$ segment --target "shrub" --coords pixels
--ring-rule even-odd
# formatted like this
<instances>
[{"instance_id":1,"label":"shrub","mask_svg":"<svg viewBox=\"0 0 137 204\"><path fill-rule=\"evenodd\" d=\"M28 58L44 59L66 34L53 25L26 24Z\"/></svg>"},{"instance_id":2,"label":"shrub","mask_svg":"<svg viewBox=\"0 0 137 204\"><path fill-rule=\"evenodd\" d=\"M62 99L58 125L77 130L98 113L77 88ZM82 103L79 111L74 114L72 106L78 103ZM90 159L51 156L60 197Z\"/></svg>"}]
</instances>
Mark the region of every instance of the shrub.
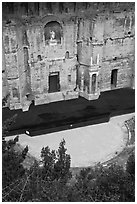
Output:
<instances>
[{"instance_id":1,"label":"shrub","mask_svg":"<svg viewBox=\"0 0 137 204\"><path fill-rule=\"evenodd\" d=\"M36 201L43 202L66 201L68 200L67 195L67 194L69 187L66 185L69 178L71 178L70 165L70 155L66 154L67 149L65 147L65 140L63 139L60 143L59 147L57 151L53 150L52 150L47 146L48 147L43 147L41 151L41 166L38 165L40 164L36 161L29 171L29 178L28 183L26 187L26 193L24 193L24 200L22 201Z\"/></svg>"},{"instance_id":2,"label":"shrub","mask_svg":"<svg viewBox=\"0 0 137 204\"><path fill-rule=\"evenodd\" d=\"M16 116L12 117L14 118L9 119L3 124L2 141L2 186L4 187L6 186L17 179L21 177L25 173L25 169L23 167L22 163L26 157L28 151L28 147L26 146L22 152L16 152L14 147L18 141L18 136L16 137L12 140L6 141L5 139L7 131L10 126L14 121Z\"/></svg>"},{"instance_id":3,"label":"shrub","mask_svg":"<svg viewBox=\"0 0 137 204\"><path fill-rule=\"evenodd\" d=\"M134 180L135 176L135 156L134 151L129 157L127 161L126 170L132 177Z\"/></svg>"},{"instance_id":4,"label":"shrub","mask_svg":"<svg viewBox=\"0 0 137 204\"><path fill-rule=\"evenodd\" d=\"M109 167L104 167L100 166L93 169L87 168L89 169L83 169L80 174L77 178L76 184L74 186L71 192L70 199L71 197L70 201L85 202L124 202L128 201L128 202L132 201L133 202L135 198L134 197L134 187L130 174L123 170L123 168L117 165L112 165Z\"/></svg>"}]
</instances>

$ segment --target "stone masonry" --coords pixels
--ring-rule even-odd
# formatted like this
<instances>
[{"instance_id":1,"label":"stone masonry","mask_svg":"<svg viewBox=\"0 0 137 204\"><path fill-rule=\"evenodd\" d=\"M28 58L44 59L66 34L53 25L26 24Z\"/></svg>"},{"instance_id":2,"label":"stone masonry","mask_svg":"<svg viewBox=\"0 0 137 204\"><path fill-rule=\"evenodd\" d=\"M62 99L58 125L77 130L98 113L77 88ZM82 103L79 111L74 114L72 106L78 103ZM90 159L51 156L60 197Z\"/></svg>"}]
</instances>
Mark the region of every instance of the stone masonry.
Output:
<instances>
[{"instance_id":1,"label":"stone masonry","mask_svg":"<svg viewBox=\"0 0 137 204\"><path fill-rule=\"evenodd\" d=\"M21 109L26 112L32 102L36 105L44 104L56 101L74 99L81 96L89 100L94 100L98 98L101 92L113 89L128 87L134 88L135 46L135 14L134 3L112 3L68 2L49 2L29 3L25 2L21 3L13 3L5 2L3 5L3 26L2 35L3 39L2 46L2 59L3 99L6 101L4 105L12 109Z\"/></svg>"}]
</instances>

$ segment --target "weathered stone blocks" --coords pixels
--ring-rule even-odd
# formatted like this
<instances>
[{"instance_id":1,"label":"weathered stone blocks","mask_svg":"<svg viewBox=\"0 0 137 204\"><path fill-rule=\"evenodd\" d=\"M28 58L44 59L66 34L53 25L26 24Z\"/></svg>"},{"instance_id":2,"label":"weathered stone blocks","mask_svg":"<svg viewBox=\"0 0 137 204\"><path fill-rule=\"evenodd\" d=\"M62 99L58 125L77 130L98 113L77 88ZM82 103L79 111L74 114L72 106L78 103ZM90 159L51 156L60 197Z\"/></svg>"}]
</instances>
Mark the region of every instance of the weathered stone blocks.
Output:
<instances>
[{"instance_id":1,"label":"weathered stone blocks","mask_svg":"<svg viewBox=\"0 0 137 204\"><path fill-rule=\"evenodd\" d=\"M19 14L19 6L16 10L17 17L15 19L15 14L11 17L11 21L3 20L3 51L4 55L3 60L3 69L6 73L5 78L3 77L3 92L9 91L10 95L10 108L15 109L22 108L27 111L31 102L28 97L28 93L34 100L35 105L57 101L77 98L79 94L89 100L93 100L99 97L100 92L113 89L112 87L118 88L134 86L135 46L135 19L133 10L129 11L113 12L108 10L104 12L99 12L100 9L97 3L92 6L88 3L78 3L80 4L68 3L64 4L47 2L48 3L40 3L39 8L39 12L35 11L35 7L33 3L27 7L25 3L22 10ZM113 70L117 70L115 77L112 75ZM63 9L67 13L63 14ZM35 12L35 17L31 14ZM55 78L50 76L55 74ZM48 23L48 29L45 28ZM98 7L97 11L94 9ZM4 80L7 79L6 84ZM54 15L52 12L54 9ZM54 27L56 24L56 30Z\"/></svg>"}]
</instances>

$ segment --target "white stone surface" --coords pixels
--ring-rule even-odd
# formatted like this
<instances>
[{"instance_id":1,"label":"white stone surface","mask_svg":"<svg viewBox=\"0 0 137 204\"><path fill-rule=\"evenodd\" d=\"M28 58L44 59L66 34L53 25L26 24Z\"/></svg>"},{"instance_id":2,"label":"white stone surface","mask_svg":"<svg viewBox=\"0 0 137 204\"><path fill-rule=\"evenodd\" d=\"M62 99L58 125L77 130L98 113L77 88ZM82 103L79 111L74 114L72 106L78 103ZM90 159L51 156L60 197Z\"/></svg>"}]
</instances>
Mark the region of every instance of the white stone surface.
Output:
<instances>
[{"instance_id":1,"label":"white stone surface","mask_svg":"<svg viewBox=\"0 0 137 204\"><path fill-rule=\"evenodd\" d=\"M23 146L29 145L29 153L38 158L40 158L40 154L42 147L48 146L52 149L57 150L59 145L60 141L64 138L66 142L67 153L71 155L71 167L83 167L92 165L98 162L106 161L114 156L116 151L119 152L124 148L125 144L125 136L126 132L122 130L122 128L124 121L132 117L134 113L129 114L118 116L111 118L109 122L96 125L92 125L78 128L74 129L51 133L34 137L30 137L24 134L20 135L19 139L19 143ZM6 137L7 140L15 137L16 136Z\"/></svg>"}]
</instances>

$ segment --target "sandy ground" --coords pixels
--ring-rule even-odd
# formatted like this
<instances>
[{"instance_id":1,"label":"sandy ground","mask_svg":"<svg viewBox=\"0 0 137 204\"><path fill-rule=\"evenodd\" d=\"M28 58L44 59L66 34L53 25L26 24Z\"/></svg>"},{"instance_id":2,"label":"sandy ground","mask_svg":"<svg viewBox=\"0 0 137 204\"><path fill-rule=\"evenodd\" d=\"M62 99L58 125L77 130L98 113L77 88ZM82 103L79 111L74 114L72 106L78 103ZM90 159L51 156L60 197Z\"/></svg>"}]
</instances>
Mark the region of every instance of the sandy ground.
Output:
<instances>
[{"instance_id":1,"label":"sandy ground","mask_svg":"<svg viewBox=\"0 0 137 204\"><path fill-rule=\"evenodd\" d=\"M127 136L126 130L122 128L124 121L132 117L134 113L128 114L114 117L110 119L109 123L104 123L96 125L92 125L78 128L74 129L51 133L34 137L30 137L25 134L19 135L19 143L23 146L29 145L29 153L38 158L40 158L40 154L42 147L48 146L52 149L57 150L59 145L60 141L64 138L66 142L67 153L71 155L71 167L84 167L93 165L96 163L105 161L113 157L116 152L120 152L124 148ZM16 136L11 136L6 138L7 140L15 137Z\"/></svg>"}]
</instances>

